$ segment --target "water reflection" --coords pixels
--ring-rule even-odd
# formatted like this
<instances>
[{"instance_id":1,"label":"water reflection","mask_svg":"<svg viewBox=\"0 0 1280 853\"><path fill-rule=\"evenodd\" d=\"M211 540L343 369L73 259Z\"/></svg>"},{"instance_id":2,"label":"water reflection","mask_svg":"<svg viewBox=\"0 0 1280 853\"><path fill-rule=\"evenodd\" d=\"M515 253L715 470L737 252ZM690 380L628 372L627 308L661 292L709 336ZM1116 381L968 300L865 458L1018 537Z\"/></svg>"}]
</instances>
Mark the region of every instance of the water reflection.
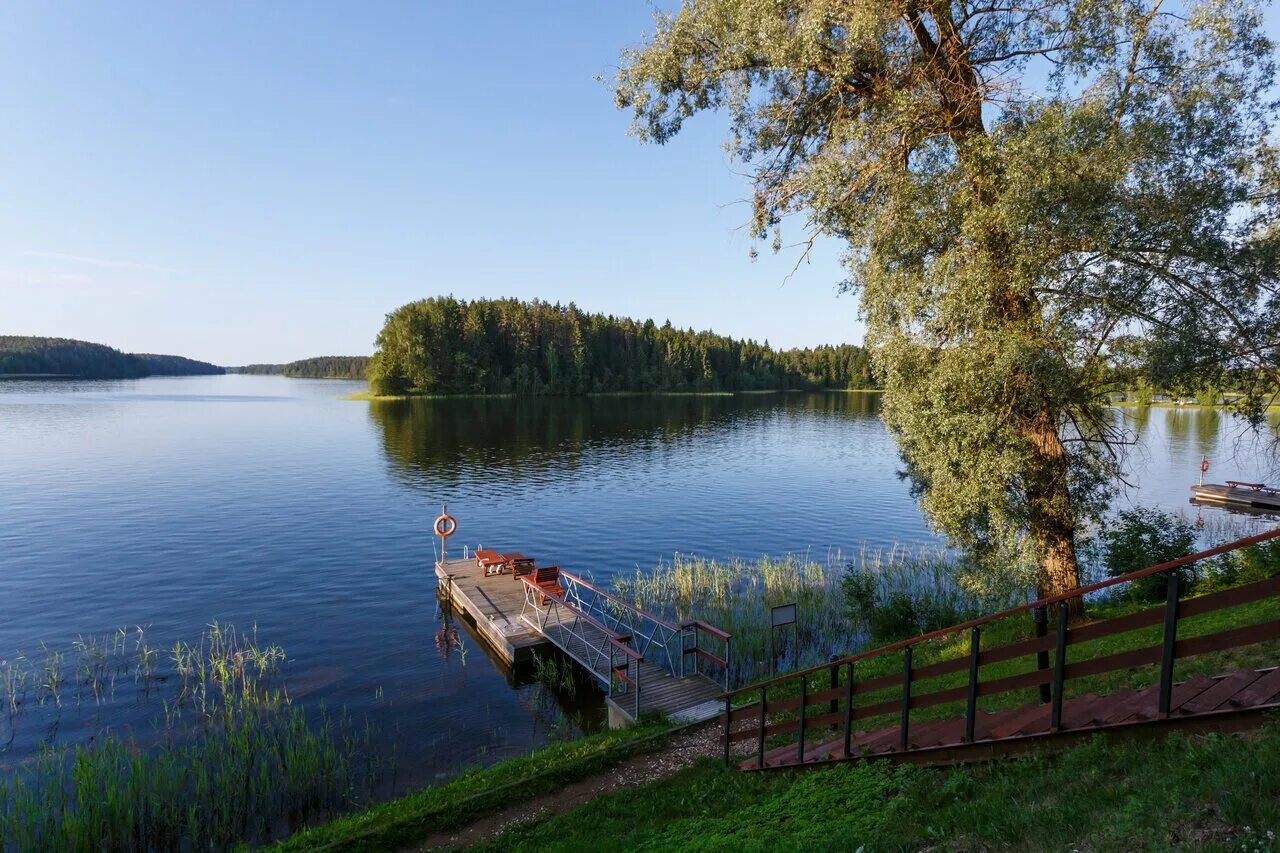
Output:
<instances>
[{"instance_id":1,"label":"water reflection","mask_svg":"<svg viewBox=\"0 0 1280 853\"><path fill-rule=\"evenodd\" d=\"M418 483L424 471L444 485L455 483L459 477L500 467L504 476L538 478L557 466L578 467L590 450L613 449L631 455L652 452L702 431L724 431L779 412L840 418L872 418L879 412L879 395L866 393L788 394L735 395L614 395L582 397L415 399L371 402L368 415L378 428L386 455L397 475Z\"/></svg>"}]
</instances>

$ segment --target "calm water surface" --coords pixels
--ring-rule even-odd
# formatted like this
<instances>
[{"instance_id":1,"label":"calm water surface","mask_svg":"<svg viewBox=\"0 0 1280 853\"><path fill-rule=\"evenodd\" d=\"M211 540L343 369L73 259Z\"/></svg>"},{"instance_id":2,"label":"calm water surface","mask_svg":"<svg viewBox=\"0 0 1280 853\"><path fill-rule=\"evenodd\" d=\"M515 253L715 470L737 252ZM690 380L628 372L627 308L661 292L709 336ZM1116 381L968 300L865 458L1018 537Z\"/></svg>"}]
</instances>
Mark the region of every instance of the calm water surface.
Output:
<instances>
[{"instance_id":1,"label":"calm water surface","mask_svg":"<svg viewBox=\"0 0 1280 853\"><path fill-rule=\"evenodd\" d=\"M933 541L897 472L900 466L871 394L615 397L562 400L471 399L374 403L344 401L363 384L269 377L227 376L84 383L0 382L0 655L128 626L144 625L154 646L192 639L213 619L249 626L288 651L293 698L369 717L397 750L405 781L421 781L520 752L550 737L599 724L599 704L554 696L525 673L503 673L466 634L462 649L443 656L434 642L442 621L433 594L431 522L444 501L461 524L451 546L515 547L601 580L649 567L678 551L721 557L804 551L824 560L854 549ZM1212 457L1217 478L1267 479L1270 459L1234 420L1218 412L1153 409L1132 423L1141 441L1128 463L1135 487L1120 500L1184 510L1201 454Z\"/></svg>"}]
</instances>

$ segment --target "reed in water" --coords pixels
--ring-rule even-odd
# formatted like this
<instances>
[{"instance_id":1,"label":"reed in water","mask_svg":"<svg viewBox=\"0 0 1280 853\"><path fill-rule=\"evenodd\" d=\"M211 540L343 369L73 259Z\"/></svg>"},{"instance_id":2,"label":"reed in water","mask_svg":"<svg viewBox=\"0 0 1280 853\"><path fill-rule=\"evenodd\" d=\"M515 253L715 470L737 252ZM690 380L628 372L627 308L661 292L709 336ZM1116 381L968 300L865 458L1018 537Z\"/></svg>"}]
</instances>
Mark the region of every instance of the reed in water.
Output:
<instances>
[{"instance_id":1,"label":"reed in water","mask_svg":"<svg viewBox=\"0 0 1280 853\"><path fill-rule=\"evenodd\" d=\"M193 643L178 643L165 654L149 645L142 629L78 639L67 652L46 651L41 661L17 655L0 663L0 675L10 746L28 723L46 733L38 746L0 781L0 849L217 849L268 841L298 826L368 803L374 786L389 768L373 754L370 729L357 726L347 717L305 712L290 703L282 669L286 655L279 646L259 642L255 632L238 632L234 626L214 623ZM123 734L98 721L97 712L111 704L125 683L135 686L140 702L154 701L157 711L145 735ZM50 732L85 729L87 724L97 730L86 741L66 742Z\"/></svg>"}]
</instances>

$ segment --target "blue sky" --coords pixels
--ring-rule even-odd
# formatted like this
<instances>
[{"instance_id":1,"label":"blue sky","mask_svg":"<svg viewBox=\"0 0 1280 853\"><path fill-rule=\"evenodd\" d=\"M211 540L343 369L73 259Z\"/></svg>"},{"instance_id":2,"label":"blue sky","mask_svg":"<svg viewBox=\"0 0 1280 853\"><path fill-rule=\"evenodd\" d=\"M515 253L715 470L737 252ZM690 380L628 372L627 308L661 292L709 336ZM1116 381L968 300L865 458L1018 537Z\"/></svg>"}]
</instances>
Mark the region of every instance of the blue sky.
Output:
<instances>
[{"instance_id":1,"label":"blue sky","mask_svg":"<svg viewBox=\"0 0 1280 853\"><path fill-rule=\"evenodd\" d=\"M862 340L855 299L837 295L838 246L826 245L789 280L796 254L749 260L744 184L722 152L723 118L702 116L666 148L638 144L598 76L611 77L622 46L638 43L651 26L651 7L639 0L490 4L412 3L9 3L0 24L0 107L8 119L0 146L0 333L71 336L135 351L173 352L227 364L370 352L385 313L410 300L448 292L460 297L506 296L575 302L584 309L662 320L788 346Z\"/></svg>"}]
</instances>

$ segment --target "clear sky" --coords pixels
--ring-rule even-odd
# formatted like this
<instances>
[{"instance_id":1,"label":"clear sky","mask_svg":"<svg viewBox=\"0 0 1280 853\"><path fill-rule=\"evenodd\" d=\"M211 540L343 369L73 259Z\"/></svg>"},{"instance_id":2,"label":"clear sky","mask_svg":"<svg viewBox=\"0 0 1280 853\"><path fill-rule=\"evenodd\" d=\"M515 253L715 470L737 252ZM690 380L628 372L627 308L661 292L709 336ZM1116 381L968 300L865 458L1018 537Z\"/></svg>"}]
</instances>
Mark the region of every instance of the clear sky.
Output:
<instances>
[{"instance_id":1,"label":"clear sky","mask_svg":"<svg viewBox=\"0 0 1280 853\"><path fill-rule=\"evenodd\" d=\"M746 185L722 152L723 118L702 116L667 147L642 145L627 135L628 116L615 110L608 86L622 46L638 43L651 26L651 6L642 0L480 4L459 3L39 2L8 3L0 20L0 196L0 333L77 337L132 351L170 352L227 364L286 361L319 354L369 354L385 314L407 301L438 294L574 301L583 309L658 320L791 346L862 340L855 298L837 295L838 247L826 244L788 280L797 255L748 257Z\"/></svg>"}]
</instances>

